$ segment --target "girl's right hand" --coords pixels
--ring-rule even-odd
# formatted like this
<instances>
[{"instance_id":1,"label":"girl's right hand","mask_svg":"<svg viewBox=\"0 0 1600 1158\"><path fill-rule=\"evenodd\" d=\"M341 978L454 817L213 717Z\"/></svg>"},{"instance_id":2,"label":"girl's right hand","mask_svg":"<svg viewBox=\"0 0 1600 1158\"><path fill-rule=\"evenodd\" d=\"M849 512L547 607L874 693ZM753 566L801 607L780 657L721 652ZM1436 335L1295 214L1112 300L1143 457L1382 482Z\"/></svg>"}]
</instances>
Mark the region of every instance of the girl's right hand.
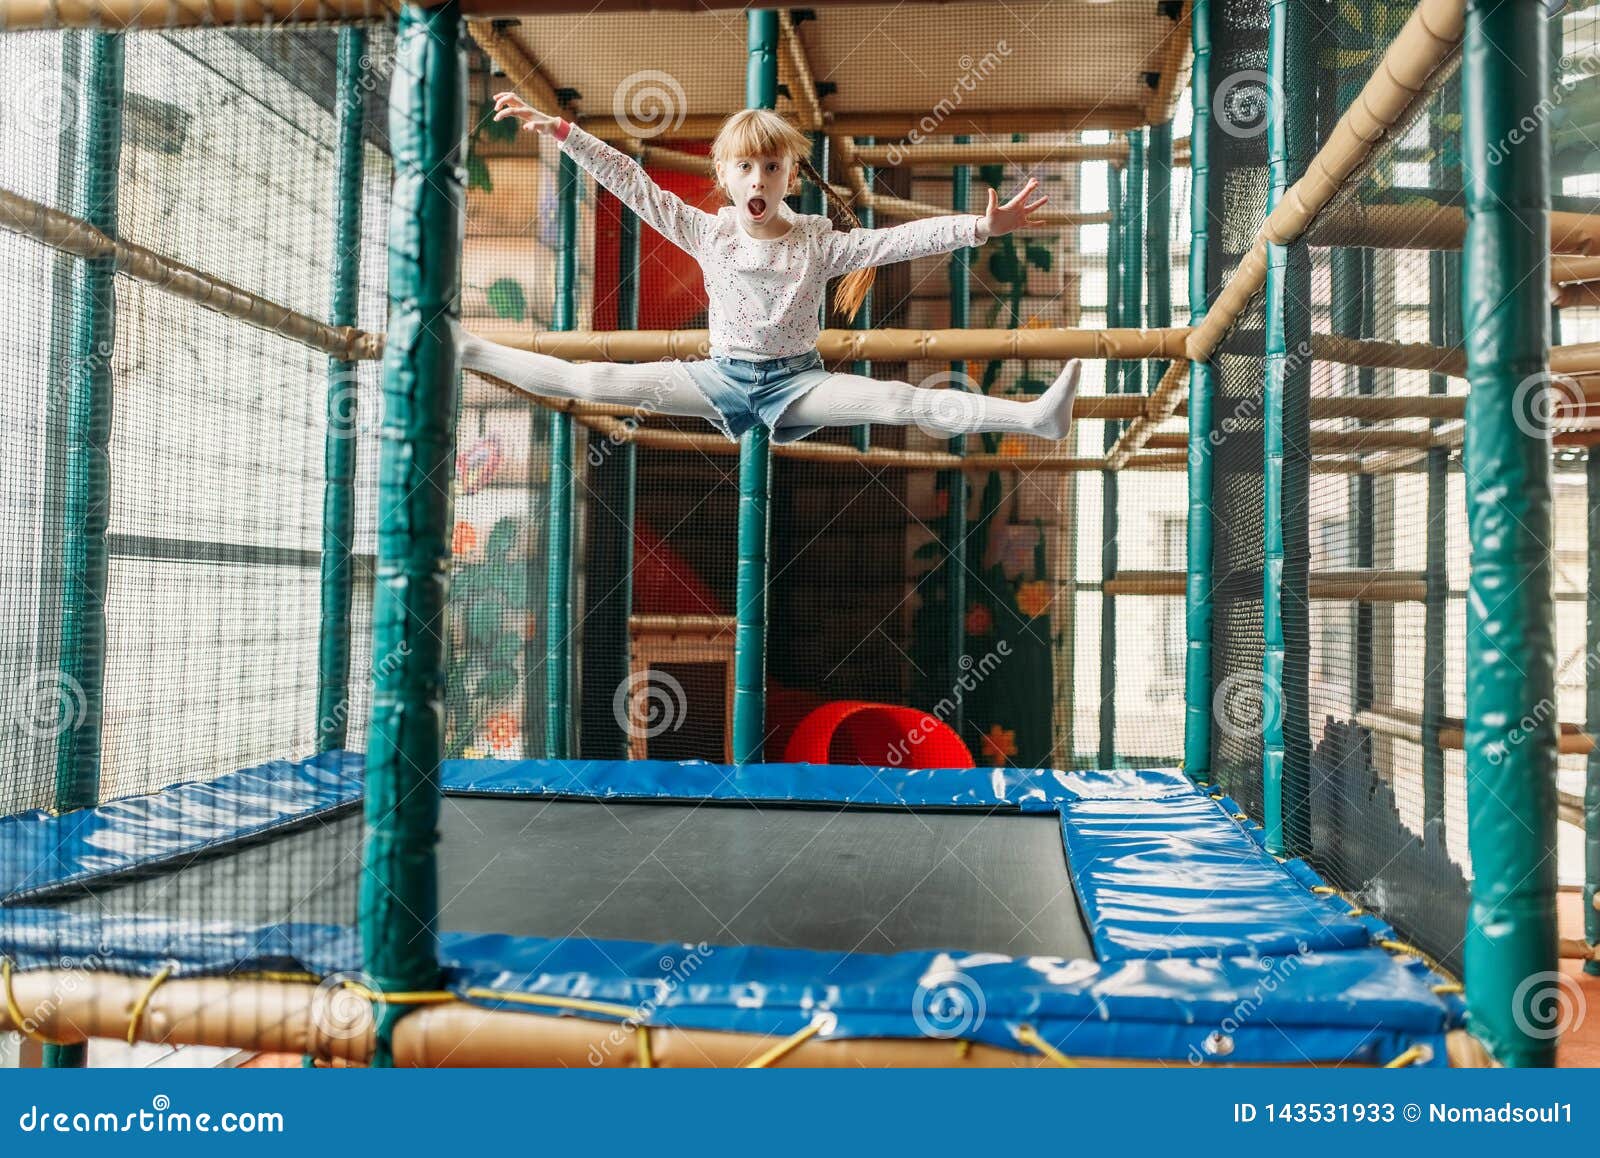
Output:
<instances>
[{"instance_id":1,"label":"girl's right hand","mask_svg":"<svg viewBox=\"0 0 1600 1158\"><path fill-rule=\"evenodd\" d=\"M495 110L494 121L500 121L509 117L519 121L523 130L537 132L549 136L561 122L561 118L549 115L534 109L515 93L509 90L495 95Z\"/></svg>"}]
</instances>

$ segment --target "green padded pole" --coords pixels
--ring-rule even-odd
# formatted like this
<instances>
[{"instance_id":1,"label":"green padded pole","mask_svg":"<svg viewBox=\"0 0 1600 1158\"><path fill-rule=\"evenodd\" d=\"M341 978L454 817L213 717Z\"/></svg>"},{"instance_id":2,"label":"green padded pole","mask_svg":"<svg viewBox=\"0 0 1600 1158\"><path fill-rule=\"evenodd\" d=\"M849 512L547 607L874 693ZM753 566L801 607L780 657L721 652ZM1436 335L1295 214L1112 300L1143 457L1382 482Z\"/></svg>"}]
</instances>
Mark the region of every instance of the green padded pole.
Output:
<instances>
[{"instance_id":1,"label":"green padded pole","mask_svg":"<svg viewBox=\"0 0 1600 1158\"><path fill-rule=\"evenodd\" d=\"M545 676L546 685L545 758L566 760L573 756L571 694L573 613L572 608L573 534L576 493L573 458L574 436L572 414L563 411L551 414L549 513L547 531L546 645ZM556 277L552 330L562 333L576 328L578 230L577 226L578 166L568 153L560 153L558 172Z\"/></svg>"},{"instance_id":2,"label":"green padded pole","mask_svg":"<svg viewBox=\"0 0 1600 1158\"><path fill-rule=\"evenodd\" d=\"M108 559L106 536L110 501L110 466L108 452L113 403L112 353L115 337L115 269L110 259L72 261L63 313L66 320L61 365L66 437L63 477L63 582L59 671L63 692L78 703L58 737L54 804L59 812L98 804L105 653L105 605ZM123 101L124 43L120 35L69 32L64 52L69 69L63 100L72 100L76 112L64 146L72 150L74 170L68 192L68 211L113 237L117 234Z\"/></svg>"},{"instance_id":3,"label":"green padded pole","mask_svg":"<svg viewBox=\"0 0 1600 1158\"><path fill-rule=\"evenodd\" d=\"M733 724L733 760L740 764L760 761L764 756L766 609L770 528L771 457L769 432L759 423L742 437L740 449ZM774 109L777 93L778 13L774 10L752 10L748 12L747 107Z\"/></svg>"},{"instance_id":4,"label":"green padded pole","mask_svg":"<svg viewBox=\"0 0 1600 1158\"><path fill-rule=\"evenodd\" d=\"M1466 223L1463 314L1469 385L1464 463L1471 557L1467 615L1465 749L1470 853L1474 870L1464 958L1470 1025L1500 1063L1519 1066L1553 1065L1557 1040L1544 1027L1558 963L1556 916L1556 700L1551 559L1551 465L1545 417L1527 404L1528 382L1547 373L1549 337L1549 167L1544 120L1526 116L1545 97L1547 34L1543 0L1468 0L1462 57L1463 165Z\"/></svg>"},{"instance_id":5,"label":"green padded pole","mask_svg":"<svg viewBox=\"0 0 1600 1158\"><path fill-rule=\"evenodd\" d=\"M1440 737L1446 710L1448 604L1449 598L1448 551L1449 519L1447 513L1450 450L1446 446L1430 447L1427 459L1423 684L1421 744L1424 822L1443 825L1445 814L1445 759ZM1461 253L1436 251L1429 254L1429 341L1436 346L1458 346L1461 342ZM1447 130L1436 116L1430 119L1431 168L1434 186L1441 187L1460 166L1459 133ZM1459 81L1453 76L1443 87L1440 102L1445 109L1459 108ZM1429 374L1429 393L1441 395L1449 392L1449 378L1442 374Z\"/></svg>"},{"instance_id":6,"label":"green padded pole","mask_svg":"<svg viewBox=\"0 0 1600 1158\"><path fill-rule=\"evenodd\" d=\"M1199 783L1211 782L1212 711L1213 523L1211 500L1214 472L1211 436L1214 420L1214 371L1208 363L1192 363L1190 370L1187 487L1186 631L1184 768ZM1191 134L1191 224L1189 266L1189 324L1198 325L1206 315L1208 300L1211 223L1209 147L1211 132L1211 0L1195 0L1191 18L1193 130Z\"/></svg>"},{"instance_id":7,"label":"green padded pole","mask_svg":"<svg viewBox=\"0 0 1600 1158\"><path fill-rule=\"evenodd\" d=\"M869 288L852 327L863 332L873 329L873 291ZM871 447L871 423L865 423L853 428L853 444L859 452L866 453ZM863 228L875 228L875 213L870 205L863 205L857 215ZM870 376L872 363L868 360L852 361L851 372L863 376ZM871 166L863 166L863 179L865 187L870 190L875 182L875 169ZM863 137L859 143L869 145L875 144L875 137Z\"/></svg>"},{"instance_id":8,"label":"green padded pole","mask_svg":"<svg viewBox=\"0 0 1600 1158\"><path fill-rule=\"evenodd\" d=\"M970 491L965 471L944 471L942 480L948 499L942 535L946 549L944 565L947 601L947 678L952 692L963 672L962 661L966 651L967 568L966 564L967 512ZM970 272L975 249L963 248L952 251L948 265L950 328L963 329L970 325L971 287ZM966 213L970 200L971 166L959 165L952 167L951 207L953 213ZM966 382L965 362L955 360L948 365L953 377L949 389L981 390L981 383ZM965 732L965 697L957 697L948 724L959 734ZM966 437L958 434L948 439L947 452L960 456L965 454ZM956 143L967 143L971 138L958 135Z\"/></svg>"},{"instance_id":9,"label":"green padded pole","mask_svg":"<svg viewBox=\"0 0 1600 1158\"><path fill-rule=\"evenodd\" d=\"M1122 325L1137 328L1143 325L1144 243L1145 238L1144 213L1146 192L1145 132L1141 130L1128 133L1129 152L1124 198L1120 304ZM1143 366L1141 361L1122 362L1122 393L1138 394L1143 392Z\"/></svg>"},{"instance_id":10,"label":"green padded pole","mask_svg":"<svg viewBox=\"0 0 1600 1158\"><path fill-rule=\"evenodd\" d=\"M1124 282L1122 253L1124 237L1123 173L1115 165L1107 164L1107 203L1109 216L1106 267L1106 327L1114 329L1123 325L1121 297ZM1099 680L1099 727L1097 761L1099 767L1107 768L1113 766L1115 755L1114 733L1115 645L1114 597L1102 593ZM1116 518L1118 490L1116 472L1105 471L1102 476L1102 580L1115 578L1117 565ZM1106 362L1105 390L1108 395L1120 392L1123 362L1112 360ZM1120 427L1116 422L1109 421L1104 424L1104 446L1108 451L1115 443Z\"/></svg>"},{"instance_id":11,"label":"green padded pole","mask_svg":"<svg viewBox=\"0 0 1600 1158\"><path fill-rule=\"evenodd\" d=\"M1147 306L1145 324L1153 328L1171 327L1171 246L1173 129L1170 122L1149 127L1146 161L1148 190L1145 228L1147 264ZM1168 368L1165 362L1152 360L1146 364L1148 392L1153 392Z\"/></svg>"},{"instance_id":12,"label":"green padded pole","mask_svg":"<svg viewBox=\"0 0 1600 1158\"><path fill-rule=\"evenodd\" d=\"M357 364L333 357L329 362L322 549L318 687L318 752L345 748L348 734L350 653L351 649L352 557L358 385ZM337 131L333 249L330 294L330 325L353 326L358 320L367 30L349 27L338 32L336 98Z\"/></svg>"},{"instance_id":13,"label":"green padded pole","mask_svg":"<svg viewBox=\"0 0 1600 1158\"><path fill-rule=\"evenodd\" d=\"M389 318L383 368L383 420L379 472L376 578L373 613L374 682L365 795L366 836L360 907L365 973L378 991L430 990L438 986L436 854L445 693L444 616L449 588L452 480L460 372L453 325L459 316L459 276L465 205L463 174L467 79L459 5L451 0L438 7L403 6L397 22L389 131L394 170L389 226ZM402 1009L389 1006L380 1012L373 1066L392 1065L392 1028Z\"/></svg>"},{"instance_id":14,"label":"green padded pole","mask_svg":"<svg viewBox=\"0 0 1600 1158\"><path fill-rule=\"evenodd\" d=\"M1307 245L1269 246L1265 293L1264 483L1265 511L1263 709L1263 823L1268 851L1296 855L1306 851L1309 837L1307 806L1310 749L1308 712L1309 426L1311 261ZM1313 6L1287 0L1272 0L1269 11L1268 94L1315 93L1317 76L1316 33L1321 24ZM1268 126L1269 214L1316 153L1315 100L1272 99Z\"/></svg>"},{"instance_id":15,"label":"green padded pole","mask_svg":"<svg viewBox=\"0 0 1600 1158\"><path fill-rule=\"evenodd\" d=\"M107 542L111 473L108 449L112 420L114 386L111 359L115 338L115 268L111 259L70 260L59 345L64 438L59 695L69 709L59 724L54 803L59 813L92 806L99 802L106 637ZM117 236L124 95L124 43L121 35L69 31L63 46L63 103L74 110L61 146L72 153L63 207L110 236ZM86 1064L86 1044L45 1045L42 1064L50 1068L80 1068Z\"/></svg>"}]
</instances>

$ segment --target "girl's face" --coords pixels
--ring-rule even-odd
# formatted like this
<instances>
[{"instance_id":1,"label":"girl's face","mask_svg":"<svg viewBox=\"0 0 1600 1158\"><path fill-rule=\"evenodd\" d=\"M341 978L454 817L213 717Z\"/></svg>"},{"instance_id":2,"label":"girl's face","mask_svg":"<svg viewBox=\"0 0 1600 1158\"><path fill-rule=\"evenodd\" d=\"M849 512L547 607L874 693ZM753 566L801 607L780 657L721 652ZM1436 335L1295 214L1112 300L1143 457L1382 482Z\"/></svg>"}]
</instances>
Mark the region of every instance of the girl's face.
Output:
<instances>
[{"instance_id":1,"label":"girl's face","mask_svg":"<svg viewBox=\"0 0 1600 1158\"><path fill-rule=\"evenodd\" d=\"M748 228L761 228L778 219L778 206L790 187L794 174L794 163L789 156L770 155L757 157L737 157L718 165L723 186L731 196L741 223Z\"/></svg>"}]
</instances>

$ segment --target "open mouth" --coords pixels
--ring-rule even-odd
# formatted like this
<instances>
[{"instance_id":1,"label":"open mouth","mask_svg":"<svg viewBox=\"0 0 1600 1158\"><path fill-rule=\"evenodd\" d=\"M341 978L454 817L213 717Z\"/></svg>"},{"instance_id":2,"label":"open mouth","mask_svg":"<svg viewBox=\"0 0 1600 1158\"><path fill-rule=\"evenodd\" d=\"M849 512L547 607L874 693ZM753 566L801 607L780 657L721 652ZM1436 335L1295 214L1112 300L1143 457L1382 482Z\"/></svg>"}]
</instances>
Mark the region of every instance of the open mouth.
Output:
<instances>
[{"instance_id":1,"label":"open mouth","mask_svg":"<svg viewBox=\"0 0 1600 1158\"><path fill-rule=\"evenodd\" d=\"M767 203L764 198L758 197L750 199L747 203L747 209L751 217L757 219L761 218L765 213L767 209Z\"/></svg>"}]
</instances>

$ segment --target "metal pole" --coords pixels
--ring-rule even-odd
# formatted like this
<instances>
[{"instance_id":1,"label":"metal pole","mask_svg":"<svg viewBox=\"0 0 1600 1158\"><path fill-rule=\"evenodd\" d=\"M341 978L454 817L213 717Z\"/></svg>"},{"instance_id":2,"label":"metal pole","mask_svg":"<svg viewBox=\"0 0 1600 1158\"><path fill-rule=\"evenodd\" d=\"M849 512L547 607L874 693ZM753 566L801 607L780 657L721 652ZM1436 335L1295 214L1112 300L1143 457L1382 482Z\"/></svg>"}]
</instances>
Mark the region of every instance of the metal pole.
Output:
<instances>
[{"instance_id":1,"label":"metal pole","mask_svg":"<svg viewBox=\"0 0 1600 1158\"><path fill-rule=\"evenodd\" d=\"M442 756L445 682L444 617L450 574L450 492L459 390L459 360L449 320L459 318L459 276L466 198L461 180L467 108L466 73L458 0L435 7L403 6L398 18L390 109L390 137L394 166L389 235L389 322L383 372L383 441L379 466L378 535L373 621L375 672L365 796L366 837L360 908L365 971L378 992L432 990L439 984L436 924L438 905L435 844L440 804L437 769ZM394 1005L380 1013L373 1066L391 1066L393 1024L408 1006Z\"/></svg>"},{"instance_id":2,"label":"metal pole","mask_svg":"<svg viewBox=\"0 0 1600 1158\"><path fill-rule=\"evenodd\" d=\"M551 457L546 588L546 700L545 757L564 760L572 756L571 684L573 615L572 608L573 529L576 494L573 459L574 436L572 415L564 411L551 414ZM560 154L558 173L558 237L553 330L562 332L576 329L578 165L566 152Z\"/></svg>"},{"instance_id":3,"label":"metal pole","mask_svg":"<svg viewBox=\"0 0 1600 1158\"><path fill-rule=\"evenodd\" d=\"M1214 379L1210 364L1193 363L1190 372L1188 460L1185 709L1185 770L1199 783L1210 783L1212 727L1213 519L1212 515ZM1191 85L1194 129L1191 133L1191 225L1189 267L1190 325L1199 325L1208 306L1211 223L1209 148L1211 129L1211 0L1195 0L1192 15L1193 68Z\"/></svg>"},{"instance_id":4,"label":"metal pole","mask_svg":"<svg viewBox=\"0 0 1600 1158\"><path fill-rule=\"evenodd\" d=\"M354 491L359 384L357 363L331 357L329 365L321 569L321 612L318 679L318 752L345 748L348 734L352 583L352 547L355 529ZM365 106L366 29L350 27L338 32L336 116L337 130L333 251L330 296L330 325L354 327L358 319Z\"/></svg>"},{"instance_id":5,"label":"metal pole","mask_svg":"<svg viewBox=\"0 0 1600 1158\"><path fill-rule=\"evenodd\" d=\"M1308 792L1310 763L1308 654L1309 594L1309 435L1311 261L1307 245L1270 246L1265 291L1265 521L1263 705L1263 823L1269 852L1302 854L1309 844ZM1272 0L1269 15L1268 93L1278 94L1315 92L1317 15L1309 5ZM1273 99L1268 130L1270 178L1268 213L1304 171L1317 149L1315 100Z\"/></svg>"},{"instance_id":6,"label":"metal pole","mask_svg":"<svg viewBox=\"0 0 1600 1158\"><path fill-rule=\"evenodd\" d=\"M1464 957L1470 1024L1498 1061L1511 1066L1553 1065L1557 1039L1540 1031L1556 978L1556 698L1551 560L1551 468L1545 415L1523 403L1526 383L1547 373L1549 352L1549 169L1547 129L1541 119L1526 116L1545 96L1547 35L1544 0L1468 0L1462 57L1463 165L1467 233L1464 245L1463 308L1469 387L1464 465L1471 550L1466 658L1466 772L1470 851L1474 874Z\"/></svg>"},{"instance_id":7,"label":"metal pole","mask_svg":"<svg viewBox=\"0 0 1600 1158\"><path fill-rule=\"evenodd\" d=\"M764 757L766 607L770 529L771 457L769 432L759 424L742 437L740 451L733 724L733 760L739 764L758 762ZM778 12L764 9L748 12L747 107L775 108L777 92Z\"/></svg>"}]
</instances>

